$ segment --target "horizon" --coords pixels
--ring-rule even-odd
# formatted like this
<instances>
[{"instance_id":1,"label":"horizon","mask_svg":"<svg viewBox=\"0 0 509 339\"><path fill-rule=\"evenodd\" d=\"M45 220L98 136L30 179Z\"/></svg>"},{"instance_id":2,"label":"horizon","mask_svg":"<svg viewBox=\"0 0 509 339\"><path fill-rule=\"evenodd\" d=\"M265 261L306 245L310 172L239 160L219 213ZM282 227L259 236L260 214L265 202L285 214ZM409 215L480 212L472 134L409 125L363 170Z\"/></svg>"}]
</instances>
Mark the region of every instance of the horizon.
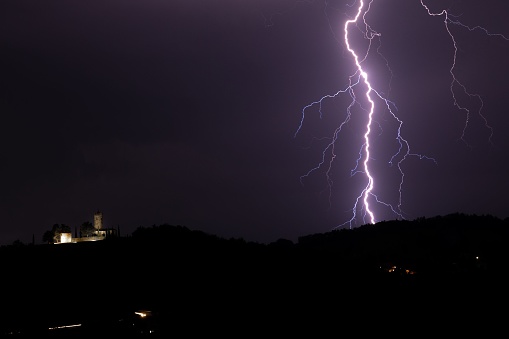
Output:
<instances>
[{"instance_id":1,"label":"horizon","mask_svg":"<svg viewBox=\"0 0 509 339\"><path fill-rule=\"evenodd\" d=\"M295 240L302 235L398 218L410 220L459 212L507 218L509 132L508 98L504 84L509 73L509 29L506 18L509 2L483 2L468 0L446 4L423 0L388 3L380 0L369 1L219 0L212 2L141 0L92 0L86 2L19 0L0 3L3 80L0 107L4 117L0 142L2 191L0 243L40 241L43 233L55 224L78 226L90 219L98 207L104 212L104 224L131 233L139 226L164 224L181 225L223 237L267 243L281 238Z\"/></svg>"},{"instance_id":2,"label":"horizon","mask_svg":"<svg viewBox=\"0 0 509 339\"><path fill-rule=\"evenodd\" d=\"M358 229L364 227L375 226L379 224L383 224L401 222L407 223L418 222L425 220L434 220L442 218L458 217L475 218L488 218L503 222L509 222L509 217L501 218L488 214L483 214L479 215L475 214L468 214L457 212L444 215L438 215L430 217L419 217L411 220L407 219L402 219L382 220L375 223L374 224L368 223L351 228L346 227L333 229L326 231L299 235L296 239L280 238L265 242L261 242L255 241L241 237L225 237L220 235L189 227L185 225L176 225L167 223L147 225L139 225L133 232L127 233L122 233L120 226L116 228L107 227L102 229L109 229L120 230L118 235L114 236L119 238L127 237L127 238L131 237L134 231L145 228L148 229L155 227L162 227L166 226L171 227L181 227L187 229L192 232L200 232L204 234L217 237L226 240L242 240L251 243L266 245L277 242L281 240L288 240L295 244L299 242L299 239L315 235L323 235L338 231ZM30 242L25 242L20 239L16 239L10 243L0 243L0 247L8 247L12 245L44 245L49 244L42 241L43 234L41 234L40 241L37 241L37 237L33 234L34 243ZM75 239L74 234L78 232L79 226L74 229L71 226L71 235L73 239ZM50 232L51 229L45 230ZM60 243L52 243L56 245Z\"/></svg>"}]
</instances>

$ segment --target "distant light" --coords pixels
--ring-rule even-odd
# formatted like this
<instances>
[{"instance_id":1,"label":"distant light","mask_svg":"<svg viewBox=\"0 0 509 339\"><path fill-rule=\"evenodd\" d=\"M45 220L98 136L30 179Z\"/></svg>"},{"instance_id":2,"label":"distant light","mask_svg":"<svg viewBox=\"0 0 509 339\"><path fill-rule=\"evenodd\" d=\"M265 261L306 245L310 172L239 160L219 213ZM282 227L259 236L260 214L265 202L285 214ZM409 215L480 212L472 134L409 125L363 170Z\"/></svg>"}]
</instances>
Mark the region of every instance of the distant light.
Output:
<instances>
[{"instance_id":1,"label":"distant light","mask_svg":"<svg viewBox=\"0 0 509 339\"><path fill-rule=\"evenodd\" d=\"M141 311L134 312L134 313L142 318L149 316L151 312L149 311L145 311L145 310L143 311L139 310Z\"/></svg>"},{"instance_id":2,"label":"distant light","mask_svg":"<svg viewBox=\"0 0 509 339\"><path fill-rule=\"evenodd\" d=\"M61 237L60 242L63 243L71 243L72 241L72 237L71 233L61 233L60 235Z\"/></svg>"},{"instance_id":3,"label":"distant light","mask_svg":"<svg viewBox=\"0 0 509 339\"><path fill-rule=\"evenodd\" d=\"M66 325L54 327L50 327L49 330L61 329L66 328L79 327L82 325L80 324L75 324L71 325Z\"/></svg>"}]
</instances>

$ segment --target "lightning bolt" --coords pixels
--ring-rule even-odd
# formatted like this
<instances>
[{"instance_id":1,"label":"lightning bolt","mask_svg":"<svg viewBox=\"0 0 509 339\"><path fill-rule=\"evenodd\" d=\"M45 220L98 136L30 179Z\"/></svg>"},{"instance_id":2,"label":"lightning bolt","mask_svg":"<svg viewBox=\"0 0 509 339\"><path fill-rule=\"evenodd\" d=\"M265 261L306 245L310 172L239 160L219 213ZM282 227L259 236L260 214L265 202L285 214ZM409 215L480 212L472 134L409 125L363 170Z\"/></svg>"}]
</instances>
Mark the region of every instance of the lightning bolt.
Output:
<instances>
[{"instance_id":1,"label":"lightning bolt","mask_svg":"<svg viewBox=\"0 0 509 339\"><path fill-rule=\"evenodd\" d=\"M367 1L359 0L348 6L356 9L355 15L344 22L342 40L337 37L333 25L329 24L335 38L345 46L353 62L354 71L349 77L346 87L332 94L325 95L319 99L303 107L300 123L293 137L297 137L304 125L308 111L316 106L321 119L326 100L349 94L351 100L346 109L345 117L334 130L331 137L319 139L328 141L322 152L321 160L305 174L301 176L301 183L315 171L324 170L326 178L330 205L333 185L332 175L333 165L336 159L336 146L339 141L339 135L357 112L364 114L366 122L363 128L362 141L357 160L354 167L351 171L351 176L360 175L364 177L365 184L353 202L350 219L334 228L338 228L348 225L350 229L358 222L359 216L363 223L369 222L373 224L380 220L376 216L372 206L390 210L396 219L405 219L402 209L403 193L403 188L405 176L402 165L409 157L415 157L422 160L428 160L438 164L434 158L412 152L408 141L402 136L403 122L397 115L397 107L387 96L373 87L368 72L364 69L363 64L371 54L373 49L384 62L392 75L387 59L380 53L381 35L370 26L366 18L375 0ZM387 112L397 126L394 138L398 146L396 152L389 158L388 166L395 166L400 178L397 189L398 195L397 203L391 204L384 201L377 192L376 180L372 170L373 156L371 150L373 140L382 133L382 127L375 117L383 111ZM449 70L451 77L450 89L454 106L459 110L465 112L465 123L459 139L469 146L465 136L471 113L470 109L460 103L458 99L457 87L468 97L478 99L480 107L476 113L484 120L485 126L490 132L489 140L491 144L493 130L486 118L482 113L483 101L479 94L469 92L466 86L459 81L455 73L458 48L456 39L450 28L452 24L471 31L479 30L490 36L496 36L509 41L504 35L492 33L480 26L469 26L460 22L457 16L452 15L446 10L432 12L423 0L419 0L421 5L431 17L444 17L445 30L451 39L454 50L451 66ZM364 53L358 52L359 48L352 47L352 31L353 27L362 32L363 38L367 41ZM325 0L326 18L329 2ZM377 135L373 132L377 129L381 132ZM372 48L378 41L378 48Z\"/></svg>"},{"instance_id":2,"label":"lightning bolt","mask_svg":"<svg viewBox=\"0 0 509 339\"><path fill-rule=\"evenodd\" d=\"M356 74L359 74L367 88L365 95L369 103L368 121L364 135L364 154L365 152L363 163L364 172L368 180L366 187L362 191L361 195L358 197L357 201L362 197L365 212L369 215L369 219L371 223L375 223L375 218L373 212L370 210L368 198L372 191L374 186L374 179L370 173L368 164L370 156L370 147L369 138L371 131L371 125L373 120L373 116L375 104L371 96L373 89L368 79L368 74L363 69L360 63L359 58L355 51L351 48L349 38L349 26L354 23L356 23L362 12L362 9L364 5L363 0L360 0L356 16L352 20L347 20L344 26L344 39L346 47L353 57L357 69ZM355 216L356 206L353 211ZM372 37L368 38L371 42Z\"/></svg>"},{"instance_id":3,"label":"lightning bolt","mask_svg":"<svg viewBox=\"0 0 509 339\"><path fill-rule=\"evenodd\" d=\"M430 16L443 16L445 29L447 33L451 38L454 49L452 64L449 70L452 80L451 79L450 89L454 106L458 108L461 111L465 112L465 123L461 135L459 139L469 146L465 136L470 120L471 112L467 107L459 103L457 97L457 92L455 91L455 87L459 87L468 97L477 99L480 103L480 107L477 112L484 122L486 127L490 132L489 141L492 145L493 128L489 124L487 119L482 113L482 109L484 105L482 98L479 94L469 92L467 88L463 83L459 81L455 73L456 64L458 49L457 43L455 37L451 31L450 24L459 26L468 29L469 31L480 30L489 36L495 36L500 37L507 41L509 41L507 37L502 34L489 32L486 28L479 26L471 27L460 22L457 16L450 14L446 9L439 12L432 12L423 0L420 0L420 2Z\"/></svg>"}]
</instances>

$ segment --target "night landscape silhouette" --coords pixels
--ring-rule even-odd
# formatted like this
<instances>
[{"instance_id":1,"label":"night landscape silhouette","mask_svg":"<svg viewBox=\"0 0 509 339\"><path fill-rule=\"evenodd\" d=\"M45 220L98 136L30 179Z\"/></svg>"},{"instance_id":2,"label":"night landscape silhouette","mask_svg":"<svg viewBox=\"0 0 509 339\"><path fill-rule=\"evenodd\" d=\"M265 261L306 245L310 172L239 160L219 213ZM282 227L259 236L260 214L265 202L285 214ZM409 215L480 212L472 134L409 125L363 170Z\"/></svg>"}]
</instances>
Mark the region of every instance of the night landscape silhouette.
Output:
<instances>
[{"instance_id":1,"label":"night landscape silhouette","mask_svg":"<svg viewBox=\"0 0 509 339\"><path fill-rule=\"evenodd\" d=\"M4 296L2 307L2 334L96 334L169 335L232 334L236 332L261 333L268 331L291 333L313 326L331 327L331 320L345 330L358 320L382 322L397 318L404 323L399 326L416 326L426 316L413 314L433 307L434 320L427 327L443 322L450 325L451 314L464 320L475 316L477 322L490 314L484 307L503 300L507 290L506 270L508 259L509 220L503 220L490 216L453 214L431 218L420 218L413 221L391 221L365 225L355 229L334 231L303 236L296 243L283 238L267 245L233 238L226 239L182 226L161 225L139 228L129 236L107 238L101 241L63 244L20 245L2 246L0 250ZM141 311L149 315L144 319L138 317Z\"/></svg>"},{"instance_id":2,"label":"night landscape silhouette","mask_svg":"<svg viewBox=\"0 0 509 339\"><path fill-rule=\"evenodd\" d=\"M508 258L509 124L507 85L509 46L508 1L364 0L87 0L7 0L0 2L1 123L0 128L0 335L80 337L114 336L311 338L384 336L419 337L502 336L506 331L505 308L509 298Z\"/></svg>"}]
</instances>

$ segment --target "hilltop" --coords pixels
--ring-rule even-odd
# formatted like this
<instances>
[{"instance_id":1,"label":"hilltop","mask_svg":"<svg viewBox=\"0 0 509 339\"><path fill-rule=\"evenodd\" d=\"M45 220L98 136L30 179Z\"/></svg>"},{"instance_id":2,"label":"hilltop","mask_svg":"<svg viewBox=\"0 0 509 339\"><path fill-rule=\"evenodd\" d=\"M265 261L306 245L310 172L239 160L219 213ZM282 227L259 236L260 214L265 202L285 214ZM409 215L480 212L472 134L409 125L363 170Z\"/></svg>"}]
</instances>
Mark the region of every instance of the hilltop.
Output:
<instances>
[{"instance_id":1,"label":"hilltop","mask_svg":"<svg viewBox=\"0 0 509 339\"><path fill-rule=\"evenodd\" d=\"M391 221L300 237L296 243L283 239L265 245L240 239L225 239L199 231L193 231L183 226L162 225L136 229L131 236L75 244L7 246L0 248L4 287L9 293L4 305L2 317L6 326L22 328L45 328L50 324L57 326L62 323L110 321L138 309L156 310L165 323L171 321L177 329L193 319L208 322L234 321L249 325L261 307L266 321L274 321L281 312L299 319L306 314L311 319L319 313L321 318L324 305L341 304L338 316L348 316L347 310L365 307L380 309L390 295L391 303L411 309L447 300L446 306L458 312L468 310L460 307L467 299L482 303L500 295L507 281L509 221L487 216L453 214L432 218L422 218L412 221ZM407 305L410 298L414 306Z\"/></svg>"}]
</instances>

